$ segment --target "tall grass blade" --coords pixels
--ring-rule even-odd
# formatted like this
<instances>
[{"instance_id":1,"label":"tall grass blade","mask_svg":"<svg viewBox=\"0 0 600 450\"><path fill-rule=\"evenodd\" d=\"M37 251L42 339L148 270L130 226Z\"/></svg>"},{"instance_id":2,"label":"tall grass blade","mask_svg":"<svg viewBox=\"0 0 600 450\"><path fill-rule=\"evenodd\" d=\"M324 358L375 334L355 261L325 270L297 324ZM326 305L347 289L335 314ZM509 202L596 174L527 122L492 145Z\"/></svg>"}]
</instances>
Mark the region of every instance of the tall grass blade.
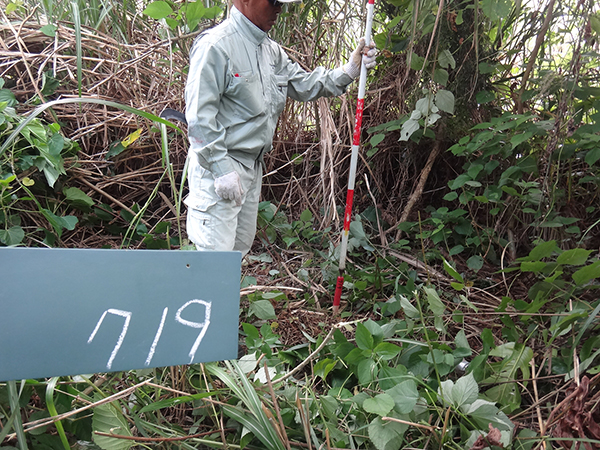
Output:
<instances>
[{"instance_id":1,"label":"tall grass blade","mask_svg":"<svg viewBox=\"0 0 600 450\"><path fill-rule=\"evenodd\" d=\"M13 417L13 426L17 436L19 448L21 450L28 450L28 448L21 418L20 411L19 396L20 398L15 379L7 382L9 394L9 402Z\"/></svg>"},{"instance_id":2,"label":"tall grass blade","mask_svg":"<svg viewBox=\"0 0 600 450\"><path fill-rule=\"evenodd\" d=\"M46 404L48 411L53 418L58 415L54 402L54 395L56 384L58 381L59 377L54 377L47 383L45 398L46 396ZM56 428L62 443L65 450L70 450L70 446L61 421L60 420L55 422Z\"/></svg>"},{"instance_id":3,"label":"tall grass blade","mask_svg":"<svg viewBox=\"0 0 600 450\"><path fill-rule=\"evenodd\" d=\"M18 411L13 411L9 419L4 424L3 422L3 427L1 431L0 432L0 442L3 442L6 437L11 430L12 430L13 424L14 421L18 414L20 414L20 410Z\"/></svg>"},{"instance_id":4,"label":"tall grass blade","mask_svg":"<svg viewBox=\"0 0 600 450\"><path fill-rule=\"evenodd\" d=\"M285 447L274 427L269 420L262 407L262 403L254 387L249 381L237 362L238 361L226 361L228 372L215 365L206 365L207 370L225 383L242 402L253 416L249 416L240 412L239 410L231 411L231 408L224 408L224 411L233 415L235 419L254 432L259 433L254 435L265 445L268 450L285 450Z\"/></svg>"},{"instance_id":5,"label":"tall grass blade","mask_svg":"<svg viewBox=\"0 0 600 450\"><path fill-rule=\"evenodd\" d=\"M77 104L86 103L103 105L123 110L140 116L155 122L165 124L181 132L181 130L170 122L153 114L115 102L92 98L83 97L81 98L73 98L56 100L45 103L34 109L14 130L6 139L0 148L0 155L1 157L11 143L32 120L46 110L55 106L60 105L73 103Z\"/></svg>"},{"instance_id":6,"label":"tall grass blade","mask_svg":"<svg viewBox=\"0 0 600 450\"><path fill-rule=\"evenodd\" d=\"M44 10L44 12L49 23L54 19L53 14L54 14L54 10L53 5L54 1L52 0L42 0L41 3Z\"/></svg>"},{"instance_id":7,"label":"tall grass blade","mask_svg":"<svg viewBox=\"0 0 600 450\"><path fill-rule=\"evenodd\" d=\"M600 304L598 304L592 313L591 313L581 329L578 334L576 338L574 343L574 347L578 346L580 341L584 334L589 328L592 323L597 320L598 313L600 312Z\"/></svg>"},{"instance_id":8,"label":"tall grass blade","mask_svg":"<svg viewBox=\"0 0 600 450\"><path fill-rule=\"evenodd\" d=\"M131 221L127 230L124 236L121 246L122 247L128 244L137 229L138 225L151 203L158 194L158 191L163 180L168 170L166 169L164 170L160 178L157 182L152 192L144 205L136 214Z\"/></svg>"},{"instance_id":9,"label":"tall grass blade","mask_svg":"<svg viewBox=\"0 0 600 450\"><path fill-rule=\"evenodd\" d=\"M168 168L168 174L173 198L175 202L175 208L177 217L178 234L180 237L180 245L182 244L181 239L182 234L181 225L181 213L182 195L184 188L184 182L186 177L187 163L187 158L185 164L182 179L183 177L182 183L179 190L177 186L173 165L170 160L168 136L167 129L165 124L160 124L161 136L162 164L163 166Z\"/></svg>"},{"instance_id":10,"label":"tall grass blade","mask_svg":"<svg viewBox=\"0 0 600 450\"><path fill-rule=\"evenodd\" d=\"M110 15L109 20L113 15L111 13L113 9L113 5L111 4L107 4L106 2L102 1L102 8L100 8L100 13L99 17L96 18L94 29L99 29L106 18Z\"/></svg>"},{"instance_id":11,"label":"tall grass blade","mask_svg":"<svg viewBox=\"0 0 600 450\"><path fill-rule=\"evenodd\" d=\"M81 22L79 6L76 0L72 0L71 2L76 41L76 48L77 70L77 74L78 96L82 98L82 43L81 26Z\"/></svg>"}]
</instances>

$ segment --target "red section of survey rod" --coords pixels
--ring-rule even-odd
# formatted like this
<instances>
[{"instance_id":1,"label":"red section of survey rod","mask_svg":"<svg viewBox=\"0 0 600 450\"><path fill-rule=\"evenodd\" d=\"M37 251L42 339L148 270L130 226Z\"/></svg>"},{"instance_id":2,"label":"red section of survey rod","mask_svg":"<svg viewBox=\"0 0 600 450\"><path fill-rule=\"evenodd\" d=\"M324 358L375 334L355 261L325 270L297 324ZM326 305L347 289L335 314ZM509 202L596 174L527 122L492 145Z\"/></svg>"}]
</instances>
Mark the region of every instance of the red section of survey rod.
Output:
<instances>
[{"instance_id":1,"label":"red section of survey rod","mask_svg":"<svg viewBox=\"0 0 600 450\"><path fill-rule=\"evenodd\" d=\"M357 101L357 107L355 119L355 126L353 136L353 145L360 146L360 136L361 132L362 122L364 107L364 98L359 98Z\"/></svg>"}]
</instances>

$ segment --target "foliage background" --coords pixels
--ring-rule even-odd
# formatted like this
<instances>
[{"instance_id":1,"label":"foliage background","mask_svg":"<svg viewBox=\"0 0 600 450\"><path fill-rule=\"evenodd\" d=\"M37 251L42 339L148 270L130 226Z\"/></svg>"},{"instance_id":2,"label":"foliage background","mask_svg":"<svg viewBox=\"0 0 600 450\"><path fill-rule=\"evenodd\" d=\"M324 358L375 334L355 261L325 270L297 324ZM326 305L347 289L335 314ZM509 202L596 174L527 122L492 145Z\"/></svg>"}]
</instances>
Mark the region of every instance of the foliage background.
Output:
<instances>
[{"instance_id":1,"label":"foliage background","mask_svg":"<svg viewBox=\"0 0 600 450\"><path fill-rule=\"evenodd\" d=\"M346 191L356 89L339 98L286 105L267 164L256 245L245 264L242 284L243 364L196 366L13 383L0 386L0 440L3 446L125 448L136 445L288 448L294 446L390 449L433 445L462 448L554 446L596 448L599 442L597 401L599 229L600 91L598 65L600 11L593 0L555 2L393 0L377 3L374 36L380 53L377 67L369 75L342 316L332 318L328 310L337 274L338 243ZM186 129L163 127L157 115L165 106L182 110L188 51L197 33L221 20L228 6L219 2L67 1L4 1L0 18L0 242L4 245L77 247L188 249L181 198L185 195ZM271 34L303 67L342 65L363 30L363 3L314 0L291 6ZM80 412L81 401L94 407ZM476 441L484 433L489 442Z\"/></svg>"}]
</instances>

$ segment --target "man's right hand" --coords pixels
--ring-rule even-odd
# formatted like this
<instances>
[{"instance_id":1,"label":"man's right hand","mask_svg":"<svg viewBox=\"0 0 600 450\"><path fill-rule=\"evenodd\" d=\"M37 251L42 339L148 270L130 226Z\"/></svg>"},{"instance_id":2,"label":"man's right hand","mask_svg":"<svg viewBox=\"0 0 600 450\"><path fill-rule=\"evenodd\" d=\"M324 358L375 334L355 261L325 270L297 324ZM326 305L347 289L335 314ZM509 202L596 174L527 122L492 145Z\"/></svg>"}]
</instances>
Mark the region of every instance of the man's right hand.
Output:
<instances>
[{"instance_id":1,"label":"man's right hand","mask_svg":"<svg viewBox=\"0 0 600 450\"><path fill-rule=\"evenodd\" d=\"M234 171L214 179L214 185L216 194L222 199L227 200L235 201L237 206L241 206L242 202L242 195L243 193L239 174Z\"/></svg>"}]
</instances>

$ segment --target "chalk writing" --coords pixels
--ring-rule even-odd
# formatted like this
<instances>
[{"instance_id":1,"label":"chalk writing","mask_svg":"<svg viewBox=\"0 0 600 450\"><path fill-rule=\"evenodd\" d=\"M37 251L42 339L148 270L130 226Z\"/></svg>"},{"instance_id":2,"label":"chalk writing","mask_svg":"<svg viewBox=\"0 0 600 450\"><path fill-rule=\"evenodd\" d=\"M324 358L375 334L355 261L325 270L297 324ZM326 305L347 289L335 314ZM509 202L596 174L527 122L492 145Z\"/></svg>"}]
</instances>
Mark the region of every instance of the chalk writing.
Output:
<instances>
[{"instance_id":1,"label":"chalk writing","mask_svg":"<svg viewBox=\"0 0 600 450\"><path fill-rule=\"evenodd\" d=\"M180 323L184 325L189 326L193 328L202 328L198 336L191 349L189 354L190 358L190 364L193 360L196 352L210 324L211 307L211 303L201 300L190 300L179 309L176 313L175 319ZM189 321L181 318L181 314L185 308L194 303L203 305L205 308L205 318L204 322L200 323Z\"/></svg>"},{"instance_id":2,"label":"chalk writing","mask_svg":"<svg viewBox=\"0 0 600 450\"><path fill-rule=\"evenodd\" d=\"M201 330L194 342L188 356L190 356L190 365L193 361L197 351L205 335L210 324L211 308L211 302L195 299L187 302L177 310L175 317L175 321L183 325ZM101 316L90 336L87 342L89 344L93 341L107 314L117 315L125 318L124 324L115 346L111 353L106 367L110 370L114 360L125 339L132 316L132 312L112 308L105 311ZM145 362L145 366L149 366L152 360L163 331L168 314L169 308L165 307L163 310L160 322ZM184 319L181 316L185 309L192 304L198 304L204 306L204 322L196 322Z\"/></svg>"},{"instance_id":3,"label":"chalk writing","mask_svg":"<svg viewBox=\"0 0 600 450\"><path fill-rule=\"evenodd\" d=\"M93 340L103 321L107 314L113 314L125 317L125 321L121 333L108 361L107 368L110 369L115 358L124 340L131 319L132 313L128 311L124 311L116 309L109 309L103 313L87 342L90 344Z\"/></svg>"},{"instance_id":4,"label":"chalk writing","mask_svg":"<svg viewBox=\"0 0 600 450\"><path fill-rule=\"evenodd\" d=\"M165 307L162 316L160 324L154 339L149 353L147 358L145 362L145 366L149 366L153 357L159 340L162 334L162 332L168 311L168 307Z\"/></svg>"}]
</instances>

